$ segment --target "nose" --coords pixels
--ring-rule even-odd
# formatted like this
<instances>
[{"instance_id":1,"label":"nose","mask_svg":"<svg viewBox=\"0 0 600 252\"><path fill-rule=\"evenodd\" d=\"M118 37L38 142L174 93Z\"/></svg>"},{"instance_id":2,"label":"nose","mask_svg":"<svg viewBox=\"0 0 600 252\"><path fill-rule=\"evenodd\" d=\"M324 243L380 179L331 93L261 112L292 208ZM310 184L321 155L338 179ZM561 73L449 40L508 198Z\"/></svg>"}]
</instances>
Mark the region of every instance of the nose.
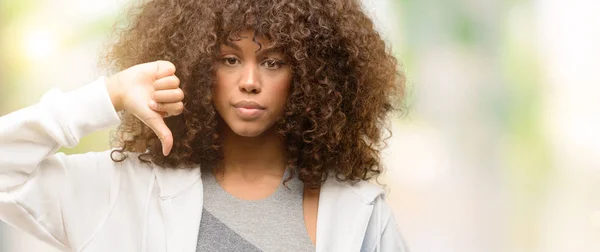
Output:
<instances>
[{"instance_id":1,"label":"nose","mask_svg":"<svg viewBox=\"0 0 600 252\"><path fill-rule=\"evenodd\" d=\"M256 64L248 64L243 67L243 71L241 80L239 85L240 91L250 93L258 93L261 91L261 87L257 70Z\"/></svg>"}]
</instances>

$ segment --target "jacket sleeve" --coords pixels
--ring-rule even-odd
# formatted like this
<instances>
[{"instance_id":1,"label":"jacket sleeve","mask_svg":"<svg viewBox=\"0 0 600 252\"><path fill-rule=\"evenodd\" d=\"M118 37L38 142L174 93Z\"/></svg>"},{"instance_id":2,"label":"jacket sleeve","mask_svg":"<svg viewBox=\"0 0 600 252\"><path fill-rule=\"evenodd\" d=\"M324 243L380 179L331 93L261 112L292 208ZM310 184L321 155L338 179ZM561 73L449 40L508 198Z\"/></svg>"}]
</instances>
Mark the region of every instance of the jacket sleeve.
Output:
<instances>
[{"instance_id":1,"label":"jacket sleeve","mask_svg":"<svg viewBox=\"0 0 600 252\"><path fill-rule=\"evenodd\" d=\"M381 238L380 249L381 252L408 252L408 250L398 228L393 215L390 215L386 222L384 224L384 228L381 234Z\"/></svg>"},{"instance_id":2,"label":"jacket sleeve","mask_svg":"<svg viewBox=\"0 0 600 252\"><path fill-rule=\"evenodd\" d=\"M372 223L377 226L377 228L379 236L376 239L375 248L368 251L385 252L407 252L409 251L401 234L398 226L396 222L392 211L388 204L385 201L383 196L381 196L375 201L374 212L375 213L372 217Z\"/></svg>"},{"instance_id":3,"label":"jacket sleeve","mask_svg":"<svg viewBox=\"0 0 600 252\"><path fill-rule=\"evenodd\" d=\"M99 212L108 205L112 180L115 173L111 173L108 152L73 155L55 154L60 147L75 147L81 138L87 134L118 124L120 120L112 105L103 77L74 91L64 92L55 89L45 94L39 103L4 116L0 117L0 219L12 226L31 234L57 248L68 249L73 245L71 239L80 238L71 236L67 230L78 230L79 223L67 222L70 213L78 213L77 218L90 221L97 221ZM98 212L84 210L97 207ZM86 223L80 223L83 228Z\"/></svg>"}]
</instances>

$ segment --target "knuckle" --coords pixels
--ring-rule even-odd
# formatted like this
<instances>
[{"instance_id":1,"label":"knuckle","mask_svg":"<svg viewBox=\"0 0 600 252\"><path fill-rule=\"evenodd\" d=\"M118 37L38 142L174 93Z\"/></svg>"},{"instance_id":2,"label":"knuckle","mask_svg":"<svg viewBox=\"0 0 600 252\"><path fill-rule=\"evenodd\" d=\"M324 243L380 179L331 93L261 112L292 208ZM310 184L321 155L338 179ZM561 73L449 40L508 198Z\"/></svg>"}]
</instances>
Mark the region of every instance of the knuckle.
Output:
<instances>
[{"instance_id":1,"label":"knuckle","mask_svg":"<svg viewBox=\"0 0 600 252\"><path fill-rule=\"evenodd\" d=\"M175 95L178 100L182 100L184 98L184 94L182 90L178 88L178 89L175 90Z\"/></svg>"},{"instance_id":2,"label":"knuckle","mask_svg":"<svg viewBox=\"0 0 600 252\"><path fill-rule=\"evenodd\" d=\"M170 78L169 76L168 82L168 86L171 88L177 88L179 86L179 82L177 78L176 80L176 77L172 76Z\"/></svg>"}]
</instances>

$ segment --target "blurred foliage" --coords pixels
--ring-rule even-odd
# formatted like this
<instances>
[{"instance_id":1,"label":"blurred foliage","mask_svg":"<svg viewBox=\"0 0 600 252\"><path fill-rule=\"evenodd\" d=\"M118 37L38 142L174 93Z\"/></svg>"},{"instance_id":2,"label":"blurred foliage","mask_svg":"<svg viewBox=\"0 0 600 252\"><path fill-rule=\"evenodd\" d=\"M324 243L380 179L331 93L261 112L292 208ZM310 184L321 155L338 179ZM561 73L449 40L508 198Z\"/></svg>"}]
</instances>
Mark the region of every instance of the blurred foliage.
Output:
<instances>
[{"instance_id":1,"label":"blurred foliage","mask_svg":"<svg viewBox=\"0 0 600 252\"><path fill-rule=\"evenodd\" d=\"M32 64L31 60L26 58L24 50L24 32L32 26L41 25L55 26L62 25L54 20L43 19L49 15L56 16L61 14L49 13L48 5L54 4L49 1L32 0L24 1L11 0L5 1L0 1L0 116L30 104L29 102L20 100L13 94L20 94L31 91L25 90L23 86L31 85L34 80L31 74L41 69L44 65ZM64 53L90 41L103 41L110 35L113 25L121 14L111 12L106 15L102 15L97 18L70 24L66 27L60 27L68 30L63 34L57 35L56 48L54 48L59 54ZM60 151L69 154L104 150L108 148L108 129L84 137L76 148L68 149L63 147ZM45 17L40 19L38 16Z\"/></svg>"},{"instance_id":2,"label":"blurred foliage","mask_svg":"<svg viewBox=\"0 0 600 252\"><path fill-rule=\"evenodd\" d=\"M506 185L506 190L510 192L513 208L508 236L514 247L534 249L536 241L536 228L540 226L535 215L544 203L545 184L552 169L549 156L548 144L542 132L541 101L543 91L539 58L535 46L535 31L531 1L527 0L490 2L491 6L474 2L453 0L422 0L418 1L402 0L396 2L396 6L401 10L406 42L403 61L408 71L409 81L420 77L411 77L417 59L422 59L423 53L441 46L446 47L451 46L458 52L480 58L484 63L479 70L486 72L485 82L476 87L481 95L480 103L471 105L477 107L480 114L489 116L475 119L480 121L489 119L493 124L486 126L497 133L498 143L504 146L500 151L502 165L490 165L491 160L481 162L489 169L503 168L499 171L488 170L488 174L506 174L501 183ZM471 131L467 131L455 133L465 139L469 138ZM435 70L428 71L422 69L414 72L435 74Z\"/></svg>"}]
</instances>

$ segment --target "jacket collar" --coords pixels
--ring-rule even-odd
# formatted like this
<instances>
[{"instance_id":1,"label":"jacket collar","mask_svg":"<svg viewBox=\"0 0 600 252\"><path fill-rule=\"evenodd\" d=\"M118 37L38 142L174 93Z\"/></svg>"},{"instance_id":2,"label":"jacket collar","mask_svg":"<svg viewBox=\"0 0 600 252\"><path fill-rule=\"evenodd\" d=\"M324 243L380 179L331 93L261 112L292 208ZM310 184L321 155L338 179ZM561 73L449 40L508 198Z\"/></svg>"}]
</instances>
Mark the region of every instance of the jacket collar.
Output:
<instances>
[{"instance_id":1,"label":"jacket collar","mask_svg":"<svg viewBox=\"0 0 600 252\"><path fill-rule=\"evenodd\" d=\"M360 181L353 184L346 182L341 182L337 180L333 177L330 177L323 186L323 190L336 190L335 188L339 188L337 190L343 190L350 191L362 200L363 203L371 205L373 204L377 197L384 194L384 190L378 186L365 181Z\"/></svg>"},{"instance_id":2,"label":"jacket collar","mask_svg":"<svg viewBox=\"0 0 600 252\"><path fill-rule=\"evenodd\" d=\"M166 168L155 166L157 183L160 190L160 198L168 198L177 196L180 193L194 184L201 176L199 166L193 167L183 167L175 169L171 168Z\"/></svg>"}]
</instances>

